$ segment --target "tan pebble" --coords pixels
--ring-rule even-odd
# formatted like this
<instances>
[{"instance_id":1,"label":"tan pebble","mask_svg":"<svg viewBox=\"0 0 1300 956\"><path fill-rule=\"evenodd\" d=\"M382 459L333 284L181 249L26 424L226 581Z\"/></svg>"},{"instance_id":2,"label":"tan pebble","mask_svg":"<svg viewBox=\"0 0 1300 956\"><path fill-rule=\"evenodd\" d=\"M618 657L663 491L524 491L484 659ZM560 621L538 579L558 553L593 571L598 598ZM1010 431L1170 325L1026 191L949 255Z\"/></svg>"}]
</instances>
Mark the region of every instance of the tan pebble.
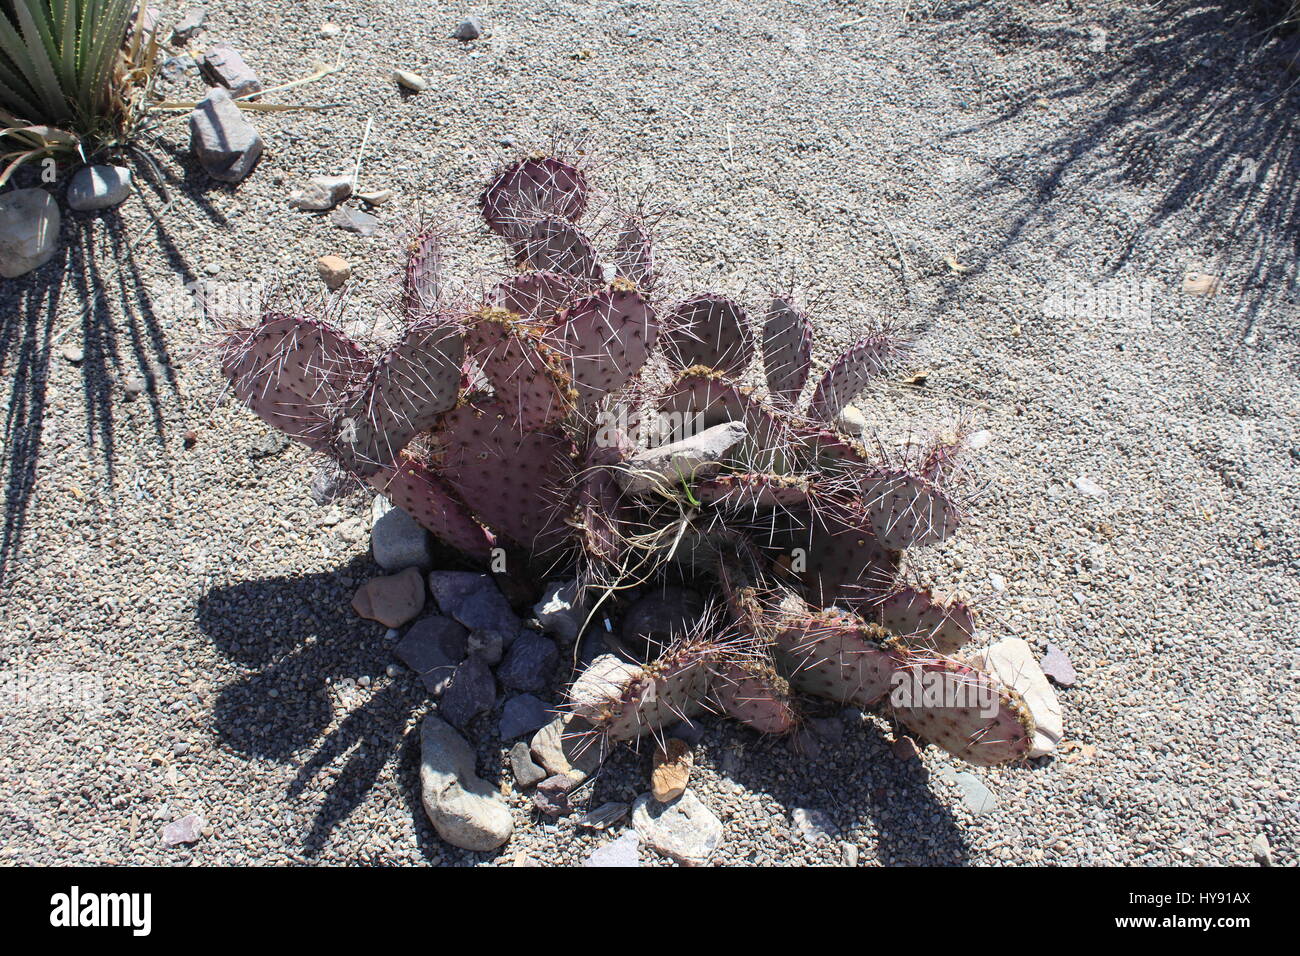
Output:
<instances>
[{"instance_id":1,"label":"tan pebble","mask_svg":"<svg viewBox=\"0 0 1300 956\"><path fill-rule=\"evenodd\" d=\"M336 255L326 255L317 260L318 273L325 284L332 291L337 290L351 277L351 267L347 261Z\"/></svg>"},{"instance_id":2,"label":"tan pebble","mask_svg":"<svg viewBox=\"0 0 1300 956\"><path fill-rule=\"evenodd\" d=\"M665 803L680 797L685 791L689 781L690 772L693 765L693 756L687 743L679 739L671 738L666 743L666 748L662 746L656 749L651 780L652 794L657 801Z\"/></svg>"}]
</instances>

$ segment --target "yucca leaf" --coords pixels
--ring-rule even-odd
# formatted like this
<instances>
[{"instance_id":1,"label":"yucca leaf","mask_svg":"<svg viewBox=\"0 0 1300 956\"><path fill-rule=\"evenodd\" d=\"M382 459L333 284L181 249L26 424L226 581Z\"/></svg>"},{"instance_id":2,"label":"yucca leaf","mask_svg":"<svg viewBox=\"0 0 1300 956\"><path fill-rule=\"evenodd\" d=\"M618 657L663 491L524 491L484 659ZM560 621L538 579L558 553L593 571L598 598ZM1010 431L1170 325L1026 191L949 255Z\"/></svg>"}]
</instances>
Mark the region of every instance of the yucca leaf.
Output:
<instances>
[{"instance_id":1,"label":"yucca leaf","mask_svg":"<svg viewBox=\"0 0 1300 956\"><path fill-rule=\"evenodd\" d=\"M55 73L45 38L48 33L48 12L43 3L14 2L14 9L23 37L33 72L29 78L45 103L49 119L62 120L68 115L67 98ZM37 21L42 21L46 28L44 35Z\"/></svg>"}]
</instances>

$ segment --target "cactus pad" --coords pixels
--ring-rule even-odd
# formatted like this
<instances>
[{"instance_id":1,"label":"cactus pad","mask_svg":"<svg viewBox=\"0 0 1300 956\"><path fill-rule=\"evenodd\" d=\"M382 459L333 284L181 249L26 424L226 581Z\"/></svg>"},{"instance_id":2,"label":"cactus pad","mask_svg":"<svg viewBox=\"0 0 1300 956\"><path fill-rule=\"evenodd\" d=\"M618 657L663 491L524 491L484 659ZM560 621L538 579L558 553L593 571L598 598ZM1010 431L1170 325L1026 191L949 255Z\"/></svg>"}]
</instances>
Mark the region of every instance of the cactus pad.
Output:
<instances>
[{"instance_id":1,"label":"cactus pad","mask_svg":"<svg viewBox=\"0 0 1300 956\"><path fill-rule=\"evenodd\" d=\"M316 450L324 449L334 437L334 409L348 389L366 372L371 360L342 333L324 323L308 318L271 312L257 327L231 331L223 344L221 367L236 396L267 423Z\"/></svg>"},{"instance_id":2,"label":"cactus pad","mask_svg":"<svg viewBox=\"0 0 1300 956\"><path fill-rule=\"evenodd\" d=\"M915 734L973 765L987 766L1005 763L1027 757L1032 747L1034 723L1020 695L993 677L965 663L927 654L910 654L900 665L890 700L894 716Z\"/></svg>"},{"instance_id":3,"label":"cactus pad","mask_svg":"<svg viewBox=\"0 0 1300 956\"><path fill-rule=\"evenodd\" d=\"M655 280L652 242L649 233L638 219L630 218L619 233L613 253L613 262L620 276L635 284L637 288L647 293L653 291Z\"/></svg>"},{"instance_id":4,"label":"cactus pad","mask_svg":"<svg viewBox=\"0 0 1300 956\"><path fill-rule=\"evenodd\" d=\"M903 639L907 645L931 649L944 654L954 653L970 640L974 633L975 625L973 612L964 602L956 601L940 602L927 590L914 587L904 587L890 594L879 602L878 611L881 623L887 630Z\"/></svg>"},{"instance_id":5,"label":"cactus pad","mask_svg":"<svg viewBox=\"0 0 1300 956\"><path fill-rule=\"evenodd\" d=\"M547 272L526 272L512 277L498 284L488 295L488 307L503 309L539 326L550 326L574 291L575 280L570 276Z\"/></svg>"},{"instance_id":6,"label":"cactus pad","mask_svg":"<svg viewBox=\"0 0 1300 956\"><path fill-rule=\"evenodd\" d=\"M717 667L712 677L712 696L719 709L728 716L762 733L781 734L790 732L797 725L798 717L791 703L788 683L772 667L759 663L730 662Z\"/></svg>"},{"instance_id":7,"label":"cactus pad","mask_svg":"<svg viewBox=\"0 0 1300 956\"><path fill-rule=\"evenodd\" d=\"M580 402L592 403L621 388L639 373L654 346L659 334L658 320L644 296L624 280L617 280L610 288L574 303L566 312L562 322L547 339L565 359Z\"/></svg>"},{"instance_id":8,"label":"cactus pad","mask_svg":"<svg viewBox=\"0 0 1300 956\"><path fill-rule=\"evenodd\" d=\"M812 325L807 315L793 306L787 299L777 297L772 300L764 323L762 349L766 379L769 391L774 397L790 405L795 404L808 376L813 343Z\"/></svg>"},{"instance_id":9,"label":"cactus pad","mask_svg":"<svg viewBox=\"0 0 1300 956\"><path fill-rule=\"evenodd\" d=\"M580 229L567 220L556 218L545 218L533 224L523 239L520 248L520 257L530 269L546 271L573 277L575 281L593 284L602 282L602 270L590 240Z\"/></svg>"},{"instance_id":10,"label":"cactus pad","mask_svg":"<svg viewBox=\"0 0 1300 956\"><path fill-rule=\"evenodd\" d=\"M665 355L678 370L702 366L724 374L737 374L750 366L754 356L754 341L747 317L739 305L723 297L712 294L703 294L681 303L675 308L667 325L671 331L665 333Z\"/></svg>"},{"instance_id":11,"label":"cactus pad","mask_svg":"<svg viewBox=\"0 0 1300 956\"><path fill-rule=\"evenodd\" d=\"M487 526L536 555L549 553L567 534L565 501L573 482L573 444L557 429L520 432L514 415L498 400L469 401L444 415L434 433L436 469Z\"/></svg>"},{"instance_id":12,"label":"cactus pad","mask_svg":"<svg viewBox=\"0 0 1300 956\"><path fill-rule=\"evenodd\" d=\"M417 320L394 347L374 364L361 386L341 405L342 424L336 448L340 461L356 473L365 477L392 463L414 436L433 427L439 415L456 405L464 355L464 341L458 325L436 315Z\"/></svg>"},{"instance_id":13,"label":"cactus pad","mask_svg":"<svg viewBox=\"0 0 1300 956\"><path fill-rule=\"evenodd\" d=\"M792 685L805 693L864 708L872 707L887 695L896 665L895 655L884 647L882 630L847 612L830 609L810 614L802 619L788 620L777 638L775 652Z\"/></svg>"},{"instance_id":14,"label":"cactus pad","mask_svg":"<svg viewBox=\"0 0 1300 956\"><path fill-rule=\"evenodd\" d=\"M564 417L572 409L576 396L568 374L562 369L560 359L543 343L539 330L533 325L502 309L486 308L477 313L467 335L467 345L493 387L501 404L513 414L521 430L528 431L544 427Z\"/></svg>"},{"instance_id":15,"label":"cactus pad","mask_svg":"<svg viewBox=\"0 0 1300 956\"><path fill-rule=\"evenodd\" d=\"M893 361L906 347L902 341L885 333L873 333L863 337L834 362L817 385L809 407L809 414L828 423L871 381L885 372Z\"/></svg>"},{"instance_id":16,"label":"cactus pad","mask_svg":"<svg viewBox=\"0 0 1300 956\"><path fill-rule=\"evenodd\" d=\"M862 499L878 539L885 548L895 551L941 542L956 530L960 520L957 508L951 500L923 478L902 472L883 472L868 478L863 482Z\"/></svg>"},{"instance_id":17,"label":"cactus pad","mask_svg":"<svg viewBox=\"0 0 1300 956\"><path fill-rule=\"evenodd\" d=\"M558 158L533 156L515 162L497 174L479 198L480 208L489 228L510 241L520 241L534 222L541 218L554 217L572 221L581 217L586 207L588 190L585 176L581 169Z\"/></svg>"},{"instance_id":18,"label":"cactus pad","mask_svg":"<svg viewBox=\"0 0 1300 956\"><path fill-rule=\"evenodd\" d=\"M698 715L705 710L710 678L709 660L711 648L698 642L687 642L669 650L655 662L644 666L629 664L609 655L598 657L575 683L571 692L571 706L574 713L587 721L609 741L633 741L649 733L661 733L665 728Z\"/></svg>"},{"instance_id":19,"label":"cactus pad","mask_svg":"<svg viewBox=\"0 0 1300 956\"><path fill-rule=\"evenodd\" d=\"M394 504L409 514L422 526L447 545L475 559L487 563L495 543L494 537L475 521L464 504L424 461L404 451L394 466L380 470L369 479L370 484Z\"/></svg>"}]
</instances>

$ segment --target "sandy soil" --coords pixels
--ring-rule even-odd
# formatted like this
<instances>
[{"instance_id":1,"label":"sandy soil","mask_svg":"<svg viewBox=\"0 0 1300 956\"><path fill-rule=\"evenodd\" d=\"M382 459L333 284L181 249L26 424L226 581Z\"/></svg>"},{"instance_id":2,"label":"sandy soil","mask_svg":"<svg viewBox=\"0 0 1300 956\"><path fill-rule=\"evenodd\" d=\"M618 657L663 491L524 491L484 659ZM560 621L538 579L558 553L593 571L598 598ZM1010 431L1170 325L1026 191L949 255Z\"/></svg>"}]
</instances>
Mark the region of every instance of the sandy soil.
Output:
<instances>
[{"instance_id":1,"label":"sandy soil","mask_svg":"<svg viewBox=\"0 0 1300 956\"><path fill-rule=\"evenodd\" d=\"M1080 672L1078 686L1063 692L1069 748L1037 766L974 772L997 796L993 809L973 814L944 754L900 762L880 722L839 719L842 737L805 756L735 726L712 725L697 751L696 791L726 824L720 864L841 862L851 844L862 863L1248 864L1261 833L1280 864L1297 863L1297 434L1295 102L1281 47L1229 3L1204 3L1185 13L1120 2L642 3L435 4L253 0L215 4L204 38L232 41L269 84L291 81L340 51L318 28L329 19L348 30L339 73L272 99L335 106L325 111L257 114L268 155L237 189L211 183L190 158L183 114L146 144L175 202L148 186L114 213L65 216L63 253L35 274L0 285L5 520L0 543L0 628L8 677L72 674L103 683L103 709L7 702L0 719L0 853L15 863L575 863L610 837L537 821L526 796L511 796L517 834L499 854L467 854L439 842L418 805L418 728L427 700L414 674L387 675L392 643L347 608L354 587L375 571L357 527L369 509L361 494L324 509L307 496L313 465L240 407L219 403L208 328L174 306L184 281L281 282L316 294L315 257L338 252L357 270L354 316L364 323L387 290L402 234L422 213L470 203L502 140L545 142L554 126L594 146L601 182L676 204L661 247L686 284L734 292L756 306L763 287L790 275L820 292L818 361L846 346L869 318L890 317L923 334L916 368L930 370L924 388L882 384L859 403L873 420L967 412L997 435L980 472L988 487L958 538L923 559L927 574L982 601L986 639L1015 635L1064 649ZM379 236L363 239L286 206L287 192L310 175L349 172L371 120L361 184L396 189ZM645 789L648 757L622 753L598 779L592 801L627 800ZM165 848L160 827L190 811L208 822L194 846ZM481 770L510 784L492 718L476 734ZM823 810L839 833L813 845L791 823L795 809ZM496 248L471 225L460 273L469 282ZM491 24L491 38L461 45L450 32L471 11ZM388 77L395 66L425 74L432 90L403 97ZM1187 271L1222 277L1212 299L1181 291Z\"/></svg>"}]
</instances>

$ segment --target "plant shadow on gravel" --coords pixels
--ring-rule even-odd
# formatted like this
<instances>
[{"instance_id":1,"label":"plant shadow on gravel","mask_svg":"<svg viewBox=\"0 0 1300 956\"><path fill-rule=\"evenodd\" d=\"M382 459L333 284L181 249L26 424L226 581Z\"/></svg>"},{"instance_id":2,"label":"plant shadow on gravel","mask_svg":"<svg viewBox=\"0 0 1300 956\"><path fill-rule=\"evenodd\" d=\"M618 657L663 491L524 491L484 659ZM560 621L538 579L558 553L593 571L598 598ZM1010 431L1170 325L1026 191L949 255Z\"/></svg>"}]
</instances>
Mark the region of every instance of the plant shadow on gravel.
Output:
<instances>
[{"instance_id":1,"label":"plant shadow on gravel","mask_svg":"<svg viewBox=\"0 0 1300 956\"><path fill-rule=\"evenodd\" d=\"M333 829L353 812L374 786L385 764L403 747L412 715L425 699L410 681L383 683L372 691L356 687L357 679L383 674L393 655L382 635L363 636L379 626L359 620L349 606L355 585L377 571L368 559L358 557L335 572L244 581L211 590L198 601L197 622L222 654L255 671L226 685L219 693L212 716L218 741L242 755L300 765L286 795L290 799L301 797L315 780L327 780L326 797L302 842L306 855L319 853ZM334 714L331 692L364 699L364 703L350 707L336 728L329 730Z\"/></svg>"},{"instance_id":2,"label":"plant shadow on gravel","mask_svg":"<svg viewBox=\"0 0 1300 956\"><path fill-rule=\"evenodd\" d=\"M1287 310L1268 308L1293 293L1300 261L1300 74L1287 66L1300 52L1300 34L1279 32L1268 17L1253 15L1249 3L1222 0L1201 4L1164 4L1151 27L1136 25L1128 14L1117 10L1095 23L1073 22L1071 28L1026 22L1006 6L964 3L944 8L943 20L984 17L993 44L1050 47L1077 41L1078 28L1095 27L1106 49L1077 57L1073 76L1024 95L983 127L996 129L1026 122L1041 99L1070 108L1099 93L1108 107L1091 113L1078 108L1068 131L1038 143L1033 153L1006 158L972 199L982 205L995 198L1011 203L1012 227L982 255L984 265L1023 241L1055 236L1064 199L1093 209L1101 221L1119 230L1119 241L1104 267L1114 273L1144 251L1146 259L1183 260L1188 249L1142 249L1147 240L1160 243L1159 227L1176 217L1191 217L1195 230L1219 238L1217 248L1190 250L1226 269L1225 291L1237 293L1238 338L1248 343L1263 337L1290 338ZM948 137L957 145L974 130L966 127ZM1016 187L1014 197L1005 196L1007 186ZM1062 248L1063 259L1077 250Z\"/></svg>"},{"instance_id":3,"label":"plant shadow on gravel","mask_svg":"<svg viewBox=\"0 0 1300 956\"><path fill-rule=\"evenodd\" d=\"M363 803L390 762L415 827L421 855L428 861L467 863L491 856L460 851L440 841L426 818L420 799L418 714L426 705L425 690L408 674L363 693L353 683L362 676L382 674L394 656L375 624L358 620L349 603L355 586L378 571L368 558L358 557L335 571L244 581L210 590L197 604L197 623L222 654L253 671L220 689L212 716L218 741L240 754L298 767L284 797L299 800L316 783L323 783L326 795L300 842L306 858L320 854L334 830ZM708 716L702 720L701 762L716 761L719 773L753 793L765 793L786 809L787 820L796 808L821 810L836 824L840 839L876 846L880 860L898 864L961 864L969 856L965 836L932 789L937 786L918 760L898 761L883 734L869 718L858 728L845 718L842 738L809 751L788 738L770 738ZM647 738L637 753L620 745L581 792L583 807L595 807L608 800L625 801L645 790L653 745ZM466 735L477 751L480 776L497 784L505 772L498 751L514 742L495 739L495 713L478 719ZM334 727L333 687L357 699ZM788 840L802 849L802 838L792 824Z\"/></svg>"},{"instance_id":4,"label":"plant shadow on gravel","mask_svg":"<svg viewBox=\"0 0 1300 956\"><path fill-rule=\"evenodd\" d=\"M162 451L167 449L162 402L180 403L181 398L162 324L146 287L140 248L142 236L131 234L117 207L86 214L63 209L60 246L53 259L31 274L5 282L0 297L0 377L6 384L3 444L4 520L0 536L0 583L6 582L22 543L30 497L35 483L46 416L48 379L53 361L66 346L76 346L83 354L79 366L84 407L84 440L104 466L104 486L112 489L116 478L117 444L114 424L118 403L125 400L119 383L138 374L147 387L137 400L147 402L154 439ZM169 189L182 185L200 210L222 221L188 177L182 181L147 160L135 163L136 182L146 184L129 200L143 203L150 214L158 250L149 249L148 256L160 254L184 284L197 278L168 228ZM59 308L70 298L80 313L74 318L59 319ZM21 186L38 185L30 171Z\"/></svg>"}]
</instances>

